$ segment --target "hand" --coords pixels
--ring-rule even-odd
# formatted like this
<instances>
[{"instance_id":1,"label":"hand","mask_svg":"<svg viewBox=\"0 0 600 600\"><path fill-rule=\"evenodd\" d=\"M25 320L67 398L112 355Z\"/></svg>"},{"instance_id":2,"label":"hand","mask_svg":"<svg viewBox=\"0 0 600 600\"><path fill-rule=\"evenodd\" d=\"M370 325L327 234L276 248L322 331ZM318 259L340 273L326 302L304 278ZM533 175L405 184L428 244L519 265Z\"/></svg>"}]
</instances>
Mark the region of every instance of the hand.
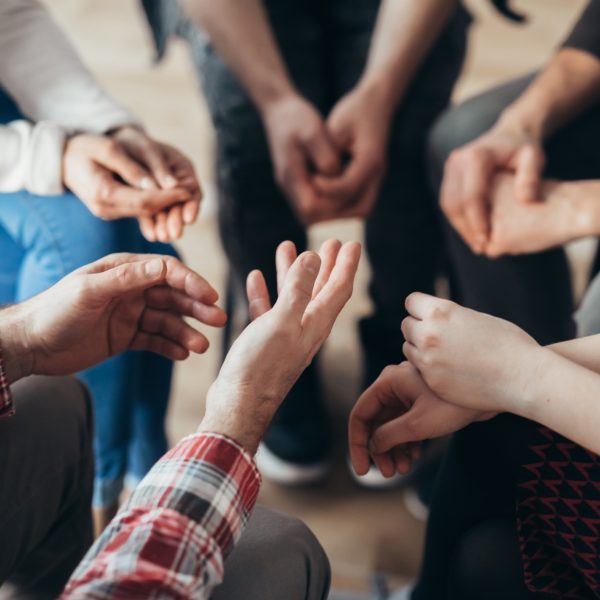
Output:
<instances>
[{"instance_id":1,"label":"hand","mask_svg":"<svg viewBox=\"0 0 600 600\"><path fill-rule=\"evenodd\" d=\"M365 87L358 86L341 99L333 109L327 120L327 129L338 150L347 161L339 174L330 176L319 174L315 176L315 184L320 194L326 197L335 207L334 218L368 218L372 211L386 170L386 157L391 116L384 110L378 107L377 98Z\"/></svg>"},{"instance_id":2,"label":"hand","mask_svg":"<svg viewBox=\"0 0 600 600\"><path fill-rule=\"evenodd\" d=\"M539 369L542 349L531 337L518 327L507 321L468 309L449 301L420 293L413 293L406 299L406 306L409 316L402 322L402 331L406 340L403 349L405 356L420 372L429 388L443 399L456 405L483 411L497 412L513 410L517 403L529 397L529 391Z\"/></svg>"},{"instance_id":3,"label":"hand","mask_svg":"<svg viewBox=\"0 0 600 600\"><path fill-rule=\"evenodd\" d=\"M489 240L490 228L490 196L493 178L499 171L507 170L515 174L514 185L515 197L518 201L525 202L535 201L539 199L540 180L545 160L540 139L527 132L497 125L494 129L469 144L452 152L446 163L441 190L441 207L452 225L475 253L483 253Z\"/></svg>"},{"instance_id":4,"label":"hand","mask_svg":"<svg viewBox=\"0 0 600 600\"><path fill-rule=\"evenodd\" d=\"M404 473L409 470L411 461L415 455L415 442L449 435L473 422L493 417L494 413L487 413L454 405L442 400L429 389L416 369L408 362L386 367L376 381L360 396L349 418L349 439L351 462L357 474L364 475L368 470L371 457L385 477L390 477L396 472Z\"/></svg>"},{"instance_id":5,"label":"hand","mask_svg":"<svg viewBox=\"0 0 600 600\"><path fill-rule=\"evenodd\" d=\"M278 249L276 259L279 288L279 298L272 309L264 277L256 270L248 276L247 290L252 322L243 332L230 349L218 376L208 392L206 414L201 426L203 430L227 434L253 453L256 449L275 412L299 376L310 363L328 336L338 315L351 296L353 283L360 257L360 244L353 242L343 244L331 240L322 245L320 256L309 251L296 258L296 250L291 242L284 242Z\"/></svg>"},{"instance_id":6,"label":"hand","mask_svg":"<svg viewBox=\"0 0 600 600\"><path fill-rule=\"evenodd\" d=\"M167 144L157 142L136 127L122 127L111 135L135 161L144 166L151 176L150 180L152 189L174 190L172 189L185 190L187 200L176 203L151 216L140 215L139 221L142 234L150 241L160 241L166 243L180 238L183 232L184 226L194 223L198 215L202 194L201 188L193 165L184 155L175 148Z\"/></svg>"},{"instance_id":7,"label":"hand","mask_svg":"<svg viewBox=\"0 0 600 600\"><path fill-rule=\"evenodd\" d=\"M307 225L330 218L332 208L317 190L313 181L314 172L329 175L335 175L340 167L339 155L331 139L320 114L310 103L296 95L285 97L270 105L264 112L264 120L275 170L276 180L286 195L299 219Z\"/></svg>"},{"instance_id":8,"label":"hand","mask_svg":"<svg viewBox=\"0 0 600 600\"><path fill-rule=\"evenodd\" d=\"M207 325L221 327L226 321L225 313L215 305L219 295L203 278L172 257L154 255L114 254L75 271L41 294L21 304L2 310L2 342L11 381L32 373L49 375L70 374L92 366L125 350L149 350L175 360L184 360L191 352L202 353L208 348L208 340L184 321L183 316L190 316Z\"/></svg>"},{"instance_id":9,"label":"hand","mask_svg":"<svg viewBox=\"0 0 600 600\"><path fill-rule=\"evenodd\" d=\"M500 173L493 178L491 196L492 209L491 216L491 235L485 251L487 256L494 258L504 255L514 255L538 252L562 245L590 233L588 224L591 220L584 207L578 204L578 193L572 193L578 183L562 183L546 180L541 183L541 202L533 203L522 203L515 200L515 177L508 173Z\"/></svg>"},{"instance_id":10,"label":"hand","mask_svg":"<svg viewBox=\"0 0 600 600\"><path fill-rule=\"evenodd\" d=\"M69 139L66 144L63 160L63 180L65 185L82 200L93 214L103 219L110 220L128 217L151 217L157 213L181 202L193 201L193 194L182 187L175 187L171 189L159 189L149 171L129 155L121 143L109 137L96 135L80 134Z\"/></svg>"}]
</instances>

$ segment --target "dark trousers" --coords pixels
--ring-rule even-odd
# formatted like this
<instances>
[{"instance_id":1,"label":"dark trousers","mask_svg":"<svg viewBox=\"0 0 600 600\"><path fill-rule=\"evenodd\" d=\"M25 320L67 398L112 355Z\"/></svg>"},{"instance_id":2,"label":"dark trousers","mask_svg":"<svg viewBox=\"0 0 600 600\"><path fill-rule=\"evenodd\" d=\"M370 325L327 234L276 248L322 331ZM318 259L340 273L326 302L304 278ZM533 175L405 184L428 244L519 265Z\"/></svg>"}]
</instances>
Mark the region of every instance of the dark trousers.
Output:
<instances>
[{"instance_id":1,"label":"dark trousers","mask_svg":"<svg viewBox=\"0 0 600 600\"><path fill-rule=\"evenodd\" d=\"M53 378L31 377L13 386L16 408L15 416L0 421L0 540L0 598L44 599L57 598L71 574L92 542L91 499L93 481L92 420L89 396L81 384L73 378Z\"/></svg>"},{"instance_id":2,"label":"dark trousers","mask_svg":"<svg viewBox=\"0 0 600 600\"><path fill-rule=\"evenodd\" d=\"M389 169L372 215L366 222L366 247L372 268L370 292L374 308L373 315L361 322L361 335L366 358L366 380L372 380L388 364L402 360L400 324L405 315L404 298L414 290L432 292L439 261L441 242L433 198L428 188L424 158L427 132L434 120L446 106L463 61L469 17L460 9L455 15L425 62L398 110L392 127L388 156ZM274 180L272 163L259 114L237 79L198 32L189 32L194 58L216 130L218 147L217 158L220 233L231 267L232 285L241 291L248 272L256 267L264 271L272 296L276 295L274 256L277 245L285 239L292 240L302 252L307 246L306 229L295 217L286 199ZM336 102L356 84L364 68L380 0L270 0L265 2L276 37L292 77L299 90L326 116ZM296 407L290 396L276 419L299 423L303 412L318 410L312 399L318 397L314 387L314 370L311 366L299 382L308 392L299 396Z\"/></svg>"},{"instance_id":3,"label":"dark trousers","mask_svg":"<svg viewBox=\"0 0 600 600\"><path fill-rule=\"evenodd\" d=\"M438 479L428 525L424 561L413 600L457 600L507 598L518 600L531 597L523 582L523 570L516 528L516 492L525 451L535 435L536 424L506 414L489 422L473 425L455 435L446 456ZM448 253L458 299L465 305L515 322L544 344L574 337L572 292L566 256L561 248L542 253L491 260L474 255L449 225L445 223L448 245ZM531 80L529 76L508 83L474 98L447 112L438 122L432 132L430 148L435 189L439 187L443 164L451 151L473 139L491 127L505 107L520 95ZM589 111L559 132L547 144L547 176L566 180L600 178L600 150L595 140L600 132L600 110Z\"/></svg>"}]
</instances>

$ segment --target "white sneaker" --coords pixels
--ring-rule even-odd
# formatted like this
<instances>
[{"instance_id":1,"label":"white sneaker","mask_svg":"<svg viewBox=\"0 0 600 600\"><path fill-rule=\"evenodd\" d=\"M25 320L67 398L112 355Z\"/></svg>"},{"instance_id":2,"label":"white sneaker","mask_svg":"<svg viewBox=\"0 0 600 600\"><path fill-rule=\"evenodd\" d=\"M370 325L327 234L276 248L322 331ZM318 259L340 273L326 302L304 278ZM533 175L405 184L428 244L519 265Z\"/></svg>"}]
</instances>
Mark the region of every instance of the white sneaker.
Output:
<instances>
[{"instance_id":1,"label":"white sneaker","mask_svg":"<svg viewBox=\"0 0 600 600\"><path fill-rule=\"evenodd\" d=\"M324 480L331 470L331 460L328 458L317 462L306 464L295 463L283 460L266 447L265 443L261 443L256 454L256 462L259 470L263 477L275 483L285 486L306 486L318 483Z\"/></svg>"},{"instance_id":2,"label":"white sneaker","mask_svg":"<svg viewBox=\"0 0 600 600\"><path fill-rule=\"evenodd\" d=\"M427 521L429 514L429 508L422 502L416 489L412 487L408 487L404 492L403 497L404 504L408 512L416 519L423 523Z\"/></svg>"}]
</instances>

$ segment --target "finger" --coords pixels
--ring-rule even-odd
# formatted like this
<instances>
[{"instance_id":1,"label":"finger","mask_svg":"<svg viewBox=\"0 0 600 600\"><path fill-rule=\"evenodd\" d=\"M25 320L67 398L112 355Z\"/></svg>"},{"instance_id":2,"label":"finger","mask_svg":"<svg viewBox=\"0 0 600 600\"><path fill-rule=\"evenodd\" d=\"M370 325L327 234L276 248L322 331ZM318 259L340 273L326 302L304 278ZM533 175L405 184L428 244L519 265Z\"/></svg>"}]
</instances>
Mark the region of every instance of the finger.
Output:
<instances>
[{"instance_id":1,"label":"finger","mask_svg":"<svg viewBox=\"0 0 600 600\"><path fill-rule=\"evenodd\" d=\"M220 327L224 326L227 320L227 315L223 309L213 304L209 305L203 303L192 298L180 290L174 289L167 286L157 286L146 291L146 301L148 307L163 310L167 310L196 319L204 324L215 327Z\"/></svg>"},{"instance_id":2,"label":"finger","mask_svg":"<svg viewBox=\"0 0 600 600\"><path fill-rule=\"evenodd\" d=\"M376 453L384 453L401 444L406 444L410 442L414 442L423 441L423 435L418 429L414 427L413 418L410 411L403 415L379 426L373 433L371 440L372 451Z\"/></svg>"},{"instance_id":3,"label":"finger","mask_svg":"<svg viewBox=\"0 0 600 600\"><path fill-rule=\"evenodd\" d=\"M179 361L184 360L189 357L190 352L181 346L159 335L153 335L141 331L136 334L131 345L131 350L148 351L164 356L169 359Z\"/></svg>"},{"instance_id":4,"label":"finger","mask_svg":"<svg viewBox=\"0 0 600 600\"><path fill-rule=\"evenodd\" d=\"M156 234L154 224L154 219L151 217L139 217L138 220L140 230L145 239L150 242L156 242Z\"/></svg>"},{"instance_id":5,"label":"finger","mask_svg":"<svg viewBox=\"0 0 600 600\"><path fill-rule=\"evenodd\" d=\"M290 268L296 259L297 257L297 251L295 245L290 241L284 241L277 247L275 261L276 259L277 287L279 294L283 288L285 280Z\"/></svg>"},{"instance_id":6,"label":"finger","mask_svg":"<svg viewBox=\"0 0 600 600\"><path fill-rule=\"evenodd\" d=\"M154 257L144 261L130 262L118 265L103 272L89 274L90 292L93 300L106 301L136 291L140 291L163 282L165 277L166 267L164 260L159 257Z\"/></svg>"},{"instance_id":7,"label":"finger","mask_svg":"<svg viewBox=\"0 0 600 600\"><path fill-rule=\"evenodd\" d=\"M401 330L406 341L416 346L420 344L417 343L417 338L420 326L422 326L422 321L415 319L414 317L408 316L402 322L401 326Z\"/></svg>"},{"instance_id":8,"label":"finger","mask_svg":"<svg viewBox=\"0 0 600 600\"><path fill-rule=\"evenodd\" d=\"M449 222L458 233L464 241L468 243L469 229L464 213L462 185L462 172L451 166L450 161L447 161L441 188L440 193L440 206Z\"/></svg>"},{"instance_id":9,"label":"finger","mask_svg":"<svg viewBox=\"0 0 600 600\"><path fill-rule=\"evenodd\" d=\"M357 155L352 157L351 161L347 164L342 172L337 177L326 177L318 175L313 178L314 184L320 195L338 200L349 201L356 197L357 193L367 185L373 167L371 158L364 155Z\"/></svg>"},{"instance_id":10,"label":"finger","mask_svg":"<svg viewBox=\"0 0 600 600\"><path fill-rule=\"evenodd\" d=\"M163 189L171 189L178 186L178 181L172 172L168 158L163 150L162 145L146 137L145 142L135 145L136 156L147 166L155 180Z\"/></svg>"},{"instance_id":11,"label":"finger","mask_svg":"<svg viewBox=\"0 0 600 600\"><path fill-rule=\"evenodd\" d=\"M200 193L192 199L188 201L183 204L183 222L187 225L193 224L196 220L199 214L201 198Z\"/></svg>"},{"instance_id":12,"label":"finger","mask_svg":"<svg viewBox=\"0 0 600 600\"><path fill-rule=\"evenodd\" d=\"M274 308L281 315L285 322L289 321L300 326L306 309L312 297L313 288L317 277L321 261L319 256L313 252L303 252L294 262L289 270Z\"/></svg>"},{"instance_id":13,"label":"finger","mask_svg":"<svg viewBox=\"0 0 600 600\"><path fill-rule=\"evenodd\" d=\"M422 364L421 357L418 347L413 344L409 342L404 342L402 348L403 354L406 358L415 368L420 369Z\"/></svg>"},{"instance_id":14,"label":"finger","mask_svg":"<svg viewBox=\"0 0 600 600\"><path fill-rule=\"evenodd\" d=\"M443 310L443 306L450 302L431 295L418 292L413 292L405 299L405 307L409 315L419 320L423 320L431 316L436 311Z\"/></svg>"},{"instance_id":15,"label":"finger","mask_svg":"<svg viewBox=\"0 0 600 600\"><path fill-rule=\"evenodd\" d=\"M321 258L321 266L313 291L313 297L319 294L330 277L336 262L342 243L336 239L330 239L323 243L319 251L319 255Z\"/></svg>"},{"instance_id":16,"label":"finger","mask_svg":"<svg viewBox=\"0 0 600 600\"><path fill-rule=\"evenodd\" d=\"M515 195L519 201L526 203L540 200L540 185L541 177L545 164L545 158L541 149L535 145L528 145L518 153L515 177Z\"/></svg>"},{"instance_id":17,"label":"finger","mask_svg":"<svg viewBox=\"0 0 600 600\"><path fill-rule=\"evenodd\" d=\"M209 343L206 337L201 333L197 331L184 321L182 317L167 311L163 311L147 308L142 315L140 326L142 331L151 334L158 334L162 337L192 352L200 354L206 351L209 347Z\"/></svg>"},{"instance_id":18,"label":"finger","mask_svg":"<svg viewBox=\"0 0 600 600\"><path fill-rule=\"evenodd\" d=\"M254 270L248 275L246 288L250 315L251 320L254 320L271 309L271 303L267 286L263 273L258 270Z\"/></svg>"},{"instance_id":19,"label":"finger","mask_svg":"<svg viewBox=\"0 0 600 600\"><path fill-rule=\"evenodd\" d=\"M128 155L121 145L117 142L105 136L98 145L97 150L95 146L92 156L94 161L116 174L127 183L135 188L147 190L156 190L158 187L150 172Z\"/></svg>"},{"instance_id":20,"label":"finger","mask_svg":"<svg viewBox=\"0 0 600 600\"><path fill-rule=\"evenodd\" d=\"M182 210L182 205L178 204L170 208L166 217L166 227L170 241L179 239L183 232L184 224Z\"/></svg>"},{"instance_id":21,"label":"finger","mask_svg":"<svg viewBox=\"0 0 600 600\"><path fill-rule=\"evenodd\" d=\"M312 137L305 143L309 153L310 160L318 172L328 175L334 175L340 170L341 163L338 151L332 140L330 138L324 125L321 131L318 135Z\"/></svg>"},{"instance_id":22,"label":"finger","mask_svg":"<svg viewBox=\"0 0 600 600\"><path fill-rule=\"evenodd\" d=\"M382 475L386 478L390 478L394 475L396 471L393 456L390 454L372 454L371 457L373 461L379 470Z\"/></svg>"},{"instance_id":23,"label":"finger","mask_svg":"<svg viewBox=\"0 0 600 600\"><path fill-rule=\"evenodd\" d=\"M411 469L411 459L409 445L401 445L403 446L398 446L392 449L391 454L393 458L395 467L395 471L400 474L407 474Z\"/></svg>"},{"instance_id":24,"label":"finger","mask_svg":"<svg viewBox=\"0 0 600 600\"><path fill-rule=\"evenodd\" d=\"M102 185L104 199L110 202L118 212L118 216L123 217L128 217L151 216L164 209L176 203L187 200L188 192L179 189L169 190L160 190L150 191L140 190L121 184L113 179L106 172Z\"/></svg>"},{"instance_id":25,"label":"finger","mask_svg":"<svg viewBox=\"0 0 600 600\"><path fill-rule=\"evenodd\" d=\"M167 227L167 214L164 210L155 215L155 228L158 240L163 243L167 243L170 241L169 237L169 233Z\"/></svg>"},{"instance_id":26,"label":"finger","mask_svg":"<svg viewBox=\"0 0 600 600\"><path fill-rule=\"evenodd\" d=\"M336 318L352 295L353 285L361 254L361 245L357 242L347 242L341 248L331 275L321 291L308 306L302 325L308 336L316 343L322 343L329 334Z\"/></svg>"}]
</instances>

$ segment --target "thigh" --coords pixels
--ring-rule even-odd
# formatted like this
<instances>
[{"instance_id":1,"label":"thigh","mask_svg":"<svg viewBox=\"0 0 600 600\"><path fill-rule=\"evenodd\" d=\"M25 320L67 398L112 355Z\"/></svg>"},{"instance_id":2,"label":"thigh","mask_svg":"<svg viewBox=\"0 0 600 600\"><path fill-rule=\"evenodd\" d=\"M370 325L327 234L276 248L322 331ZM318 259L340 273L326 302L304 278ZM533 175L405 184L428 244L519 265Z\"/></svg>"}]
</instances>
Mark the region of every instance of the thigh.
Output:
<instances>
[{"instance_id":1,"label":"thigh","mask_svg":"<svg viewBox=\"0 0 600 600\"><path fill-rule=\"evenodd\" d=\"M18 573L19 579L34 581L56 568L58 572L66 566L67 572L61 571L64 578L81 558L91 540L91 517L89 512L93 469L91 458L92 419L87 394L74 378L51 378L31 377L13 386L16 413L13 417L0 421L0 443L3 459L0 463L0 539L11 541L0 545L0 583ZM46 564L33 568L32 560L43 550L44 543L51 536L60 536L61 543L52 548L45 548ZM70 531L65 531L62 525L74 513L78 514L77 522L71 522ZM84 504L88 511L81 512Z\"/></svg>"},{"instance_id":2,"label":"thigh","mask_svg":"<svg viewBox=\"0 0 600 600\"><path fill-rule=\"evenodd\" d=\"M510 415L504 415L487 422L472 425L453 436L436 484L427 530L424 557L413 600L437 600L444 598L452 573L452 562L466 534L476 526L493 518L508 519L516 528L516 488L521 464L528 444L534 434L534 424Z\"/></svg>"},{"instance_id":3,"label":"thigh","mask_svg":"<svg viewBox=\"0 0 600 600\"><path fill-rule=\"evenodd\" d=\"M213 600L325 600L329 591L330 579L330 569L328 560L322 548L310 530L301 521L258 506L251 517L247 527L235 549L225 562L224 583L216 589L212 597Z\"/></svg>"}]
</instances>

